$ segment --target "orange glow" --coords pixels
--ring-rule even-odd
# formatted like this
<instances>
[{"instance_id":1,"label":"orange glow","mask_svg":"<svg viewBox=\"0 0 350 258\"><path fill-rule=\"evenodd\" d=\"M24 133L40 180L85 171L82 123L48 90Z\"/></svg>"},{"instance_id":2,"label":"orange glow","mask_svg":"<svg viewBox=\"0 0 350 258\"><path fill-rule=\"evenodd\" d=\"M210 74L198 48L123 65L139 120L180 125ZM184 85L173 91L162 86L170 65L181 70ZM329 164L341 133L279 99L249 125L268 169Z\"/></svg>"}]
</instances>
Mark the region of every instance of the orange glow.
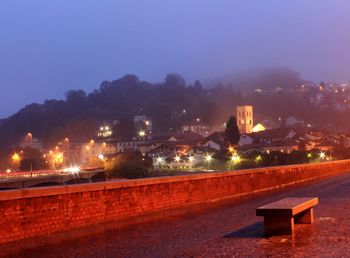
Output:
<instances>
[{"instance_id":1,"label":"orange glow","mask_svg":"<svg viewBox=\"0 0 350 258\"><path fill-rule=\"evenodd\" d=\"M231 154L232 153L236 150L231 146L229 146L228 150Z\"/></svg>"},{"instance_id":2,"label":"orange glow","mask_svg":"<svg viewBox=\"0 0 350 258\"><path fill-rule=\"evenodd\" d=\"M57 163L63 163L63 154L61 153L57 153L54 157L54 162Z\"/></svg>"},{"instance_id":3,"label":"orange glow","mask_svg":"<svg viewBox=\"0 0 350 258\"><path fill-rule=\"evenodd\" d=\"M15 162L15 163L20 161L20 156L16 153L12 155L12 161Z\"/></svg>"}]
</instances>

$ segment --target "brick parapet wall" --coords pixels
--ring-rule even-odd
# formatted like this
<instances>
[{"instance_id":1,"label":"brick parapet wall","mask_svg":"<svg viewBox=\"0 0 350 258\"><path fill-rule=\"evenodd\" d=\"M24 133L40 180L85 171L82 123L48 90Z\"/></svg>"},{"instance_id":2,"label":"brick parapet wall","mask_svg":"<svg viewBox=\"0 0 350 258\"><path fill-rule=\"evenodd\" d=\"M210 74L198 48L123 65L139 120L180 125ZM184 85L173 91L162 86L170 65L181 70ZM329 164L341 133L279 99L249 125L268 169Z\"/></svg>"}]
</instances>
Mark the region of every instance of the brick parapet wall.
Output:
<instances>
[{"instance_id":1,"label":"brick parapet wall","mask_svg":"<svg viewBox=\"0 0 350 258\"><path fill-rule=\"evenodd\" d=\"M235 171L197 174L185 176L178 176L131 180L102 182L98 183L13 190L0 191L0 211L2 215L0 222L0 244L16 240L53 233L110 221L117 221L163 211L216 201L267 190L274 189L350 170L350 160L341 161L254 169Z\"/></svg>"}]
</instances>

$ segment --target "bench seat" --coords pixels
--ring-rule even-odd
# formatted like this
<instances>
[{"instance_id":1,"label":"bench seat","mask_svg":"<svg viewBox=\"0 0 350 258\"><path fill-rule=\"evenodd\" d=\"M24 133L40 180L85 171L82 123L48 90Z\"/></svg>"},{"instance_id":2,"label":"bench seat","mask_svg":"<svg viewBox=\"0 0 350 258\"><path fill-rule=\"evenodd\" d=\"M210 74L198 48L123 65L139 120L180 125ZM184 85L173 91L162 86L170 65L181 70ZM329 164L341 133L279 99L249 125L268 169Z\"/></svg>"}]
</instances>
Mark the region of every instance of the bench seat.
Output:
<instances>
[{"instance_id":1,"label":"bench seat","mask_svg":"<svg viewBox=\"0 0 350 258\"><path fill-rule=\"evenodd\" d=\"M265 235L274 235L293 234L294 228L294 223L298 223L311 224L314 222L313 209L318 203L318 198L312 197L304 197L300 198L286 198L266 205L261 207L257 208L256 213L257 216L264 216Z\"/></svg>"}]
</instances>

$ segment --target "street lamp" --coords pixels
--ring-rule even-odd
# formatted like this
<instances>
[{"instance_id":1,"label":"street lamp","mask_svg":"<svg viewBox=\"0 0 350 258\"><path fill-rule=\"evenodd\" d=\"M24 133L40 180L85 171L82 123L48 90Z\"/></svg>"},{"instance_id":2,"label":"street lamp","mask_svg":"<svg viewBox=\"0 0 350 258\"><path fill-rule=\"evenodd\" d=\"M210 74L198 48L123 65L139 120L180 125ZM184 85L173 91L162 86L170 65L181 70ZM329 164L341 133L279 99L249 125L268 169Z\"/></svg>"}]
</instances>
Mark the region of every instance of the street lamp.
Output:
<instances>
[{"instance_id":1,"label":"street lamp","mask_svg":"<svg viewBox=\"0 0 350 258\"><path fill-rule=\"evenodd\" d=\"M188 160L190 164L190 167L194 167L193 166L194 157L193 156L189 156Z\"/></svg>"},{"instance_id":2,"label":"street lamp","mask_svg":"<svg viewBox=\"0 0 350 258\"><path fill-rule=\"evenodd\" d=\"M320 153L320 158L323 159L326 157L326 154L323 152Z\"/></svg>"},{"instance_id":3,"label":"street lamp","mask_svg":"<svg viewBox=\"0 0 350 258\"><path fill-rule=\"evenodd\" d=\"M229 145L228 150L230 153L234 153L235 150L234 147L230 146Z\"/></svg>"},{"instance_id":4,"label":"street lamp","mask_svg":"<svg viewBox=\"0 0 350 258\"><path fill-rule=\"evenodd\" d=\"M209 170L210 166L212 158L212 154L207 154L206 153L205 160L208 164L208 168Z\"/></svg>"},{"instance_id":5,"label":"street lamp","mask_svg":"<svg viewBox=\"0 0 350 258\"><path fill-rule=\"evenodd\" d=\"M156 161L157 161L159 168L161 168L161 165L163 161L163 158L162 157L158 157Z\"/></svg>"},{"instance_id":6,"label":"street lamp","mask_svg":"<svg viewBox=\"0 0 350 258\"><path fill-rule=\"evenodd\" d=\"M14 153L11 158L13 159L11 160L15 163L19 162L20 160L20 156L16 153Z\"/></svg>"},{"instance_id":7,"label":"street lamp","mask_svg":"<svg viewBox=\"0 0 350 258\"><path fill-rule=\"evenodd\" d=\"M231 158L231 160L234 164L239 163L241 159L239 155L233 154Z\"/></svg>"}]
</instances>

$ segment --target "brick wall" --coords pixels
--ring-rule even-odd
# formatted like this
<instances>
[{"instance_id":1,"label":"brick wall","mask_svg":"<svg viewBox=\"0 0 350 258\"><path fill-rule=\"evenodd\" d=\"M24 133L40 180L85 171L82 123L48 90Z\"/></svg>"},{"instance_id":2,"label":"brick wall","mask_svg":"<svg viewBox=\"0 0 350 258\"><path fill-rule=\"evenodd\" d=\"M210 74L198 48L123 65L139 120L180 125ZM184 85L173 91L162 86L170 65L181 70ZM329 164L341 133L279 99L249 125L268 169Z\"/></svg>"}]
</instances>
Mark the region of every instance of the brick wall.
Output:
<instances>
[{"instance_id":1,"label":"brick wall","mask_svg":"<svg viewBox=\"0 0 350 258\"><path fill-rule=\"evenodd\" d=\"M314 164L286 166L225 172L196 174L187 176L180 176L98 183L51 187L0 191L0 211L2 215L0 222L0 244L29 237L46 235L54 232L63 231L109 221L115 221L122 220L167 210L226 199L245 194L277 188L317 178L350 170L350 160Z\"/></svg>"}]
</instances>

